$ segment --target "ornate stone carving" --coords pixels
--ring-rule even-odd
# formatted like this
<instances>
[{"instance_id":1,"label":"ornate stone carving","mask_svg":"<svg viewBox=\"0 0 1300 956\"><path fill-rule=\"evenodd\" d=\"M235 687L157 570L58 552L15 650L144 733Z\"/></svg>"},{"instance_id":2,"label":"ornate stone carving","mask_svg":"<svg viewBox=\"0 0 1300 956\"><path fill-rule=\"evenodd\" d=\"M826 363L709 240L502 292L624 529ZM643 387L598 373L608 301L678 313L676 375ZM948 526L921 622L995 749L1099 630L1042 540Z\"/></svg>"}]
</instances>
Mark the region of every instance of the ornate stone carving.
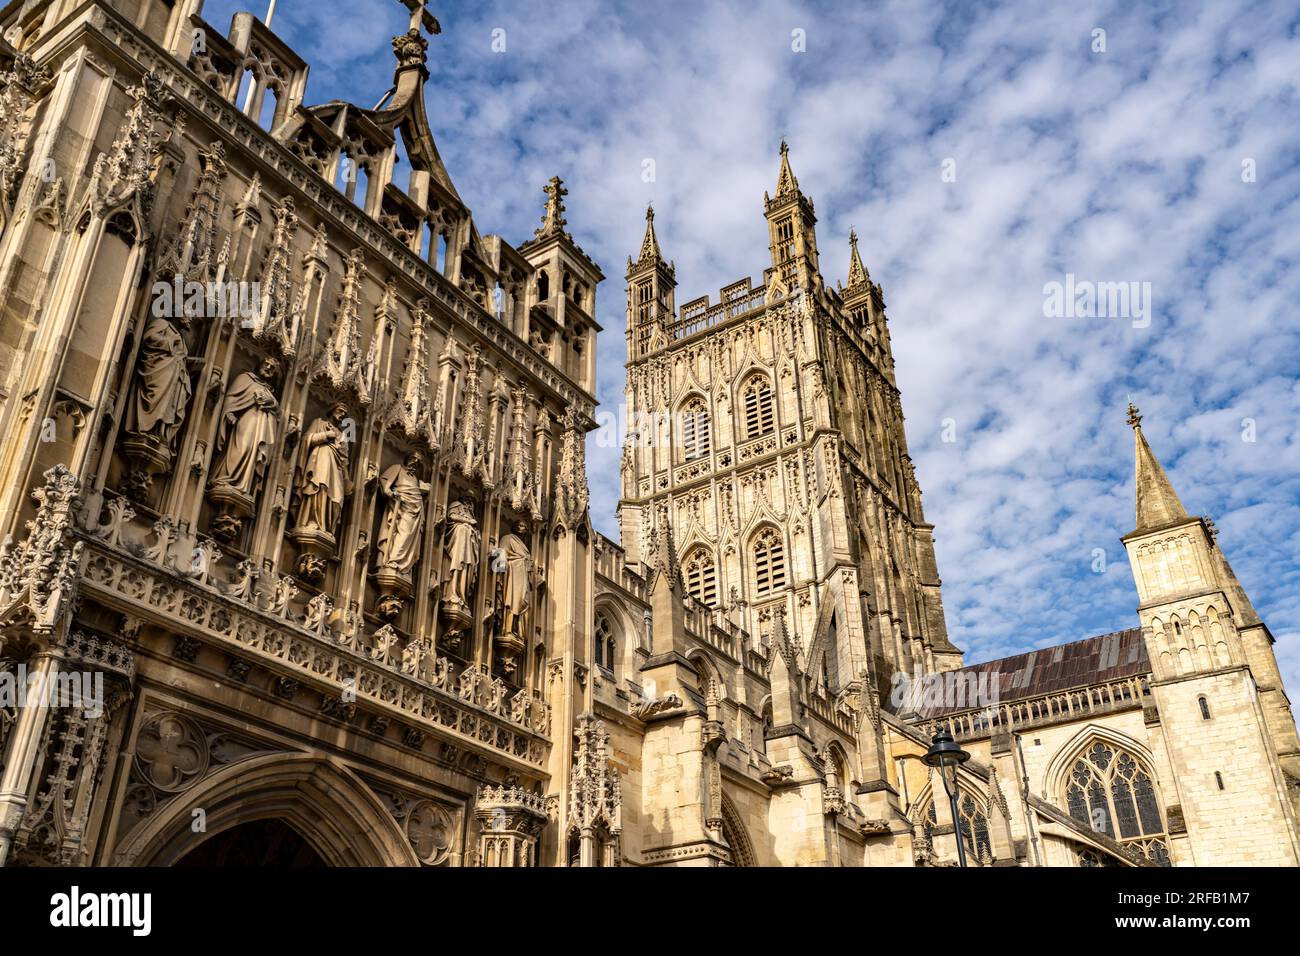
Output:
<instances>
[{"instance_id":1,"label":"ornate stone carving","mask_svg":"<svg viewBox=\"0 0 1300 956\"><path fill-rule=\"evenodd\" d=\"M8 538L0 548L0 624L23 626L49 638L76 598L83 544L73 540L73 519L78 508L79 480L61 463L45 473L43 486L32 493L39 506L35 518L27 524L28 536L14 547Z\"/></svg>"},{"instance_id":2,"label":"ornate stone carving","mask_svg":"<svg viewBox=\"0 0 1300 956\"><path fill-rule=\"evenodd\" d=\"M181 307L173 317L151 313L142 335L134 369L123 429L122 450L133 465L124 481L126 493L138 501L145 501L154 475L167 472L171 468L177 440L186 418L193 389L190 374L190 360L185 335L191 323Z\"/></svg>"},{"instance_id":3,"label":"ornate stone carving","mask_svg":"<svg viewBox=\"0 0 1300 956\"><path fill-rule=\"evenodd\" d=\"M589 834L597 828L603 828L611 835L617 835L621 830L621 784L618 771L610 765L608 752L609 738L604 723L588 713L578 717L575 735L577 742L570 792L568 826L582 834Z\"/></svg>"},{"instance_id":4,"label":"ornate stone carving","mask_svg":"<svg viewBox=\"0 0 1300 956\"><path fill-rule=\"evenodd\" d=\"M152 716L142 728L136 741L135 766L137 775L156 790L168 794L181 792L196 783L206 770L210 759L206 737L196 723L186 715L175 712L166 712Z\"/></svg>"},{"instance_id":5,"label":"ornate stone carving","mask_svg":"<svg viewBox=\"0 0 1300 956\"><path fill-rule=\"evenodd\" d=\"M318 581L323 578L325 557L333 553L336 543L335 535L342 516L344 499L352 490L347 433L343 430L348 408L343 403L334 403L327 418L317 418L304 434L301 445L297 519L292 535L302 551L297 568L299 574L307 580Z\"/></svg>"},{"instance_id":6,"label":"ornate stone carving","mask_svg":"<svg viewBox=\"0 0 1300 956\"><path fill-rule=\"evenodd\" d=\"M643 700L631 705L629 711L632 716L642 721L646 721L658 716L677 710L683 706L681 698L675 694L669 694L662 697L649 700Z\"/></svg>"},{"instance_id":7,"label":"ornate stone carving","mask_svg":"<svg viewBox=\"0 0 1300 956\"><path fill-rule=\"evenodd\" d=\"M336 315L317 374L337 389L351 389L363 406L371 402L375 368L373 342L370 355L362 353L360 317L361 284L366 275L363 254L359 248L345 259L345 271ZM382 328L376 328L376 338L381 334Z\"/></svg>"},{"instance_id":8,"label":"ornate stone carving","mask_svg":"<svg viewBox=\"0 0 1300 956\"><path fill-rule=\"evenodd\" d=\"M257 372L244 372L237 376L223 403L216 447L219 455L211 481L210 498L225 509L213 521L214 534L226 541L234 540L243 518L251 515L276 441L279 416L279 404L273 389L273 383L279 372L279 362L269 357L262 361Z\"/></svg>"},{"instance_id":9,"label":"ornate stone carving","mask_svg":"<svg viewBox=\"0 0 1300 956\"><path fill-rule=\"evenodd\" d=\"M477 793L474 810L479 826L478 865L484 867L528 867L536 865L534 849L548 819L544 796L527 791L517 786L503 785L499 786L481 785Z\"/></svg>"},{"instance_id":10,"label":"ornate stone carving","mask_svg":"<svg viewBox=\"0 0 1300 956\"><path fill-rule=\"evenodd\" d=\"M580 417L571 405L563 418L560 463L556 481L554 524L558 529L573 530L585 525L589 500L585 460L585 435L580 426Z\"/></svg>"},{"instance_id":11,"label":"ornate stone carving","mask_svg":"<svg viewBox=\"0 0 1300 956\"><path fill-rule=\"evenodd\" d=\"M422 477L424 459L418 452L410 452L402 463L391 466L378 478L379 494L386 500L377 540L378 564L375 576L382 592L378 605L379 614L387 620L395 619L401 612L403 599L410 594L412 585L411 574L419 558L425 511L425 497L431 486Z\"/></svg>"},{"instance_id":12,"label":"ornate stone carving","mask_svg":"<svg viewBox=\"0 0 1300 956\"><path fill-rule=\"evenodd\" d=\"M274 210L276 219L270 244L260 277L261 296L257 313L247 324L254 340L267 340L275 344L287 358L296 354L304 305L304 291L292 281L292 243L299 222L292 198L286 196Z\"/></svg>"},{"instance_id":13,"label":"ornate stone carving","mask_svg":"<svg viewBox=\"0 0 1300 956\"><path fill-rule=\"evenodd\" d=\"M508 674L514 671L517 657L526 649L527 613L531 605L532 595L536 580L536 567L523 537L527 532L527 527L521 523L515 529L517 533L505 534L492 554L490 565L496 583L493 598L498 623L496 645L503 654L503 666Z\"/></svg>"},{"instance_id":14,"label":"ornate stone carving","mask_svg":"<svg viewBox=\"0 0 1300 956\"><path fill-rule=\"evenodd\" d=\"M442 612L452 630L463 630L470 624L469 604L477 578L481 538L470 502L466 498L450 505L447 516L448 528L445 541L446 563L446 577L442 598Z\"/></svg>"},{"instance_id":15,"label":"ornate stone carving","mask_svg":"<svg viewBox=\"0 0 1300 956\"><path fill-rule=\"evenodd\" d=\"M427 300L421 299L417 304L411 319L411 341L402 381L399 401L391 419L392 423L412 440L423 440L434 448L438 447L439 441L434 429L433 410L429 397L428 342L429 317Z\"/></svg>"},{"instance_id":16,"label":"ornate stone carving","mask_svg":"<svg viewBox=\"0 0 1300 956\"><path fill-rule=\"evenodd\" d=\"M40 88L50 81L50 69L39 64L28 55L20 52L9 70L0 74L0 231L9 222L19 184L27 168L26 147L29 132L28 113Z\"/></svg>"},{"instance_id":17,"label":"ornate stone carving","mask_svg":"<svg viewBox=\"0 0 1300 956\"><path fill-rule=\"evenodd\" d=\"M96 160L88 194L91 213L102 218L116 209L129 208L138 224L143 225L152 207L155 189L153 180L156 151L181 127L176 117L165 115L174 109L175 101L158 74L151 72L144 75L139 83L126 91L133 101L117 138L108 152Z\"/></svg>"}]
</instances>

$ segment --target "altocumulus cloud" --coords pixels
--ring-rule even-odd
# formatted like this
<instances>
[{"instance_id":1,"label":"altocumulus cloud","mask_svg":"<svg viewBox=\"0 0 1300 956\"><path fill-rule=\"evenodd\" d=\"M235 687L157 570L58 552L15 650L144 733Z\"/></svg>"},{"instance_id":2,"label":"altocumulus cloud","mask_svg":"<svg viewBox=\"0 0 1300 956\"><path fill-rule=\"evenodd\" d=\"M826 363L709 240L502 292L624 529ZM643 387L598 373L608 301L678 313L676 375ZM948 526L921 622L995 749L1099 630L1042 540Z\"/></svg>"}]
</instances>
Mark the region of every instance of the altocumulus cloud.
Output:
<instances>
[{"instance_id":1,"label":"altocumulus cloud","mask_svg":"<svg viewBox=\"0 0 1300 956\"><path fill-rule=\"evenodd\" d=\"M1300 686L1300 327L1297 323L1300 185L1297 85L1300 13L1292 4L951 3L575 3L488 2L437 9L445 33L431 41L429 111L441 151L481 230L522 242L536 225L544 180L559 173L569 186L569 229L612 277L601 290L600 399L610 407L622 401L623 262L639 245L645 203L655 202L660 243L677 264L681 302L761 270L768 256L761 195L775 183L777 141L785 135L802 188L817 200L823 271L832 283L845 275L849 227L856 226L869 270L885 286L910 445L936 534L949 626L972 662L1135 624L1136 595L1118 537L1133 527L1132 439L1123 417L1128 395L1143 409L1145 430L1189 510L1213 515L1236 571L1276 635L1283 671L1293 692ZM407 19L396 0L335 4L281 0L274 25L314 66L308 99L377 100L391 77L388 40ZM1150 326L1118 318L1046 318L1043 287L1070 274L1087 281L1151 283ZM590 445L594 520L616 537L617 448ZM222 1L204 11L218 25L239 5ZM1104 550L1107 571L1093 573L1094 549ZM644 160L654 159L655 181L643 181ZM806 52L793 50L794 30L804 31Z\"/></svg>"}]
</instances>

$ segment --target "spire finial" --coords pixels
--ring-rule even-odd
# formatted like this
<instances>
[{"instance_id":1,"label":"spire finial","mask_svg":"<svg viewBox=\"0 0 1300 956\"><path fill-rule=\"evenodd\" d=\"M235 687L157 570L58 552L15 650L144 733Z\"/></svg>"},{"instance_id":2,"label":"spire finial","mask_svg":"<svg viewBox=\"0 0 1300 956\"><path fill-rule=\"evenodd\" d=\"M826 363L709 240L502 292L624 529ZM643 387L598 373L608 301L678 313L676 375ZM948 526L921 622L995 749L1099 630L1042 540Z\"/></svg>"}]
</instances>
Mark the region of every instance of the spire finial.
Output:
<instances>
[{"instance_id":1,"label":"spire finial","mask_svg":"<svg viewBox=\"0 0 1300 956\"><path fill-rule=\"evenodd\" d=\"M1136 405L1131 401L1129 401L1127 410L1128 412L1127 423L1135 429L1140 428L1142 418Z\"/></svg>"}]
</instances>

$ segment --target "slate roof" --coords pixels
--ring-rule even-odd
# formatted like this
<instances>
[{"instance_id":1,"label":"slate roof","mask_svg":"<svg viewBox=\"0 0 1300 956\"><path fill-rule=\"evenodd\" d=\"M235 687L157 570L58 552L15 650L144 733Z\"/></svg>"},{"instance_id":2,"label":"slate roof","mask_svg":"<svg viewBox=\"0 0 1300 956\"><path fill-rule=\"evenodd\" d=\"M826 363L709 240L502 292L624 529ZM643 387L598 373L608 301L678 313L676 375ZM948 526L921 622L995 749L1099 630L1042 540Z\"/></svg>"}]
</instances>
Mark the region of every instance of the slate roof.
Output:
<instances>
[{"instance_id":1,"label":"slate roof","mask_svg":"<svg viewBox=\"0 0 1300 956\"><path fill-rule=\"evenodd\" d=\"M978 680L981 673L988 673L987 682L998 681L1000 702L1007 702L1149 673L1151 668L1140 628L1132 628L965 667L953 672L960 675L971 674ZM970 708L966 706L921 708L920 716L927 718Z\"/></svg>"}]
</instances>

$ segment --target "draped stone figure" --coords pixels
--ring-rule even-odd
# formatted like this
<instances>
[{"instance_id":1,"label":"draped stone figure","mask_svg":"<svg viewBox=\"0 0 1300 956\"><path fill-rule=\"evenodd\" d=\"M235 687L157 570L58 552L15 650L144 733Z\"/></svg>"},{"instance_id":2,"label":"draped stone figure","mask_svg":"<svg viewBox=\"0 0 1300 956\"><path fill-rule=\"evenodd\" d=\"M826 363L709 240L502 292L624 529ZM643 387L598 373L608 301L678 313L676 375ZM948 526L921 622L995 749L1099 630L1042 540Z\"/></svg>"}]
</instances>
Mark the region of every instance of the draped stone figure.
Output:
<instances>
[{"instance_id":1,"label":"draped stone figure","mask_svg":"<svg viewBox=\"0 0 1300 956\"><path fill-rule=\"evenodd\" d=\"M468 596L472 590L477 577L480 541L480 534L470 505L465 499L451 504L448 513L449 526L445 547L447 555L447 579L443 597L444 605L463 607L468 603Z\"/></svg>"},{"instance_id":2,"label":"draped stone figure","mask_svg":"<svg viewBox=\"0 0 1300 956\"><path fill-rule=\"evenodd\" d=\"M502 611L502 634L509 635L525 636L519 633L519 622L530 606L534 574L533 560L522 536L527 533L526 525L520 524L515 527L515 533L508 533L501 539L492 569L503 574L500 595Z\"/></svg>"},{"instance_id":3,"label":"draped stone figure","mask_svg":"<svg viewBox=\"0 0 1300 956\"><path fill-rule=\"evenodd\" d=\"M181 315L174 319L153 315L146 325L141 341L132 382L132 389L125 412L123 449L138 467L129 487L135 497L142 498L149 485L151 475L166 471L171 465L175 442L184 423L192 390L188 366L188 352L183 333L189 322Z\"/></svg>"},{"instance_id":4,"label":"draped stone figure","mask_svg":"<svg viewBox=\"0 0 1300 956\"><path fill-rule=\"evenodd\" d=\"M532 590L535 582L534 563L522 536L527 533L527 527L521 523L514 528L517 533L508 533L502 537L492 556L491 568L498 577L493 607L501 614L496 646L502 656L502 664L507 673L513 672L517 658L526 648L526 630L523 620L531 602Z\"/></svg>"},{"instance_id":5,"label":"draped stone figure","mask_svg":"<svg viewBox=\"0 0 1300 956\"><path fill-rule=\"evenodd\" d=\"M217 446L221 456L213 472L212 483L214 497L230 491L251 500L255 496L271 455L270 450L276 438L279 407L272 385L280 367L276 359L267 357L261 364L257 373L243 372L236 378L223 403Z\"/></svg>"},{"instance_id":6,"label":"draped stone figure","mask_svg":"<svg viewBox=\"0 0 1300 956\"><path fill-rule=\"evenodd\" d=\"M337 402L330 410L328 417L316 419L304 434L300 459L302 472L298 493L300 497L295 533L313 532L325 535L332 541L337 531L345 498L352 490L352 484L348 476L349 462L348 442L342 426L347 416L347 406Z\"/></svg>"},{"instance_id":7,"label":"draped stone figure","mask_svg":"<svg viewBox=\"0 0 1300 956\"><path fill-rule=\"evenodd\" d=\"M407 455L404 463L393 465L382 474L379 480L379 492L388 500L378 535L378 565L380 569L408 576L419 557L419 541L425 510L424 495L431 486L420 478L423 460L419 453L413 452Z\"/></svg>"}]
</instances>

